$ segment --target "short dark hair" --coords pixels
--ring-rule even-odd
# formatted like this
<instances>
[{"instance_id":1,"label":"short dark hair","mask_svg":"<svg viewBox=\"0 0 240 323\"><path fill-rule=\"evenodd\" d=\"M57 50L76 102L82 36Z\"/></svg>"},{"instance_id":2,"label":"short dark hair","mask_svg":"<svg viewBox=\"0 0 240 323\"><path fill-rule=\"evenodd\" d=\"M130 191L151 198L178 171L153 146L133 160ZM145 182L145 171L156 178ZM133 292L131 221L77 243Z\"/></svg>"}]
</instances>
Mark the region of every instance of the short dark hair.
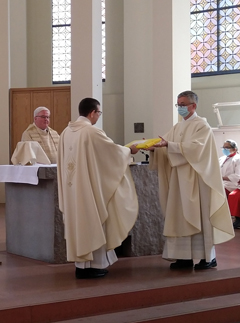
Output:
<instances>
[{"instance_id":1,"label":"short dark hair","mask_svg":"<svg viewBox=\"0 0 240 323\"><path fill-rule=\"evenodd\" d=\"M97 100L93 98L84 98L84 99L80 101L78 108L79 114L81 116L87 117L92 111L96 111L98 110L97 108L98 104L100 107L100 102Z\"/></svg>"},{"instance_id":2,"label":"short dark hair","mask_svg":"<svg viewBox=\"0 0 240 323\"><path fill-rule=\"evenodd\" d=\"M183 91L185 92L181 92L178 96L177 98L183 97L187 97L191 103L195 103L197 106L198 101L198 97L197 94L191 91Z\"/></svg>"}]
</instances>

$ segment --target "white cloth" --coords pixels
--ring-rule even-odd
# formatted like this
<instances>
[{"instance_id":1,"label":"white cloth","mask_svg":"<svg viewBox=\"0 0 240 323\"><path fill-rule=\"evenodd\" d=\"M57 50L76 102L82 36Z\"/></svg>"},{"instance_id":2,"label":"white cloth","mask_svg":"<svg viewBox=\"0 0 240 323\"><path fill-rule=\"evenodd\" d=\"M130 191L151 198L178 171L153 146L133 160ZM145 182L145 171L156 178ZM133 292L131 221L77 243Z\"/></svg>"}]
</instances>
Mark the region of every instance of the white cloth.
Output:
<instances>
[{"instance_id":1,"label":"white cloth","mask_svg":"<svg viewBox=\"0 0 240 323\"><path fill-rule=\"evenodd\" d=\"M240 179L240 156L237 152L237 154L231 157L223 156L219 158L219 162L221 170L221 173L222 177L228 177L229 181L224 180L223 183L225 188L230 192L231 192L236 189L240 189L240 184L239 186L238 182Z\"/></svg>"},{"instance_id":2,"label":"white cloth","mask_svg":"<svg viewBox=\"0 0 240 323\"><path fill-rule=\"evenodd\" d=\"M106 268L114 263L118 260L116 254L114 250L108 250L106 249L106 245L103 246L97 250L93 251L93 259L92 261L80 262L75 262L75 266L78 268L84 269L87 268L97 268L102 269Z\"/></svg>"},{"instance_id":3,"label":"white cloth","mask_svg":"<svg viewBox=\"0 0 240 323\"><path fill-rule=\"evenodd\" d=\"M26 165L28 164L33 165L37 163L50 165L51 163L45 152L43 150L39 143L35 141L26 141L24 142L18 142L12 156L11 161L14 165Z\"/></svg>"},{"instance_id":4,"label":"white cloth","mask_svg":"<svg viewBox=\"0 0 240 323\"><path fill-rule=\"evenodd\" d=\"M202 211L201 216L201 220L202 232L191 236L185 237L166 237L166 239L163 252L162 257L166 259L206 259L207 262L209 262L216 257L215 248L213 241L213 229L209 217L209 211L208 207L209 203L210 191L209 187L206 186L203 181L199 177L199 184L201 199L201 209Z\"/></svg>"},{"instance_id":5,"label":"white cloth","mask_svg":"<svg viewBox=\"0 0 240 323\"><path fill-rule=\"evenodd\" d=\"M37 176L39 167L56 167L56 165L50 165L52 166L40 164L36 164L31 166L27 166L15 165L17 166L11 165L0 165L0 182L4 182L23 183L28 184L37 185L39 181L38 174Z\"/></svg>"}]
</instances>

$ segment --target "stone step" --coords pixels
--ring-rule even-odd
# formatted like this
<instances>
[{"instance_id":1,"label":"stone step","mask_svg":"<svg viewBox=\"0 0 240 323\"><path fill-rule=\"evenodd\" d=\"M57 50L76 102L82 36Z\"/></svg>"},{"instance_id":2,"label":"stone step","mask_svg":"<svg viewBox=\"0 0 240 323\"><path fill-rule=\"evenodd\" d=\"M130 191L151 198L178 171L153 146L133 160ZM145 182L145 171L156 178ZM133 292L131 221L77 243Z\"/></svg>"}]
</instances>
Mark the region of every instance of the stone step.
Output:
<instances>
[{"instance_id":1,"label":"stone step","mask_svg":"<svg viewBox=\"0 0 240 323\"><path fill-rule=\"evenodd\" d=\"M161 287L154 289L149 289L123 293L118 293L103 295L96 297L77 298L64 301L52 302L30 305L0 310L0 322L7 323L44 323L55 322L77 318L79 322L89 322L85 320L90 319L94 320L103 315L103 320L97 320L101 323L107 323L106 319L115 315L126 315L125 321L118 321L122 323L135 322L140 322L140 318L143 322L157 322L161 319L170 320L169 314L179 320L174 323L181 322L181 317L184 317L184 323L186 323L185 317L201 314L193 314L198 312L207 317L208 313L219 313L223 311L223 318L227 313L232 317L238 312L239 321L240 323L240 277L234 277L223 279L215 279L187 284L183 284L175 286ZM131 318L139 312L138 321L127 321L127 317ZM148 313L155 316L143 319ZM205 310L200 311L202 306L207 306ZM218 322L238 322L238 321L215 321ZM179 313L176 318L173 313ZM115 319L110 323L117 323ZM201 322L214 322L204 320ZM192 309L188 312L185 308ZM166 315L161 317L155 315ZM164 321L168 323L174 321Z\"/></svg>"},{"instance_id":2,"label":"stone step","mask_svg":"<svg viewBox=\"0 0 240 323\"><path fill-rule=\"evenodd\" d=\"M240 293L230 295L220 296L212 298L207 298L185 302L150 307L107 314L102 315L85 317L71 320L66 320L60 322L62 323L149 323L155 323L159 322L164 323L201 323L205 322L214 323L227 323L240 322Z\"/></svg>"}]
</instances>

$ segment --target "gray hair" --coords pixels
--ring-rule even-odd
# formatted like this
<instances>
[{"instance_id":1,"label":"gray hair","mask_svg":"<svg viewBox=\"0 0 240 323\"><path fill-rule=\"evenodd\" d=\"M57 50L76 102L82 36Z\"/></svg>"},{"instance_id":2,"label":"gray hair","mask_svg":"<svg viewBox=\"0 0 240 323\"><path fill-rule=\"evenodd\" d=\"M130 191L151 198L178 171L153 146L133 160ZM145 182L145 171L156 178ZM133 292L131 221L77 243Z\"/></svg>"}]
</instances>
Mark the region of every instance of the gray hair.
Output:
<instances>
[{"instance_id":1,"label":"gray hair","mask_svg":"<svg viewBox=\"0 0 240 323\"><path fill-rule=\"evenodd\" d=\"M224 142L228 142L233 149L236 149L237 152L238 150L237 142L231 139L229 139Z\"/></svg>"},{"instance_id":2,"label":"gray hair","mask_svg":"<svg viewBox=\"0 0 240 323\"><path fill-rule=\"evenodd\" d=\"M34 110L34 117L36 117L39 112L44 111L48 111L50 116L50 110L47 108L43 106L41 106L37 108Z\"/></svg>"},{"instance_id":3,"label":"gray hair","mask_svg":"<svg viewBox=\"0 0 240 323\"><path fill-rule=\"evenodd\" d=\"M178 98L183 97L187 97L191 103L195 103L197 106L198 102L198 98L197 94L191 91L183 91L185 92L181 92L177 97Z\"/></svg>"}]
</instances>

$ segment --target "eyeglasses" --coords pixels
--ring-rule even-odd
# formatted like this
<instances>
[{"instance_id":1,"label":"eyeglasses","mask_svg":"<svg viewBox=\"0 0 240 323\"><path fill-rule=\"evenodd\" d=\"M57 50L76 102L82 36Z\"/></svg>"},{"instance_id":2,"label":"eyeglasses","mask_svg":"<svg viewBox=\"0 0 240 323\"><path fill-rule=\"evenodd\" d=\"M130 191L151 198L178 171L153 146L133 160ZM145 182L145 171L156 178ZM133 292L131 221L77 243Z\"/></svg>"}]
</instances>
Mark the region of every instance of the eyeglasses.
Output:
<instances>
[{"instance_id":1,"label":"eyeglasses","mask_svg":"<svg viewBox=\"0 0 240 323\"><path fill-rule=\"evenodd\" d=\"M176 104L175 105L176 108L180 107L189 106L193 104L194 103L189 103L191 104L184 104L180 105Z\"/></svg>"},{"instance_id":2,"label":"eyeglasses","mask_svg":"<svg viewBox=\"0 0 240 323\"><path fill-rule=\"evenodd\" d=\"M102 114L102 111L94 111L100 115Z\"/></svg>"},{"instance_id":3,"label":"eyeglasses","mask_svg":"<svg viewBox=\"0 0 240 323\"><path fill-rule=\"evenodd\" d=\"M37 116L35 117L39 117L43 119L50 119L50 116L46 116L42 115L41 116Z\"/></svg>"}]
</instances>

